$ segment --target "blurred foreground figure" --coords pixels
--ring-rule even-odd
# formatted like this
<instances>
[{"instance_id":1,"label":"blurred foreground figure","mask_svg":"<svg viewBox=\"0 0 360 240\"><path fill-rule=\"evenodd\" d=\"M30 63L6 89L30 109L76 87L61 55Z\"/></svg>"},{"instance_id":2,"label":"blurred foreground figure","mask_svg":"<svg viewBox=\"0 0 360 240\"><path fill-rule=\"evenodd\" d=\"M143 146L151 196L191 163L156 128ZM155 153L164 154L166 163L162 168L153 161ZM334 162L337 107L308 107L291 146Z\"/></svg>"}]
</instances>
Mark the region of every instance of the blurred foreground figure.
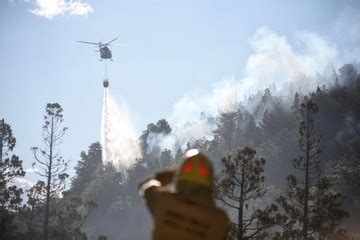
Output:
<instances>
[{"instance_id":1,"label":"blurred foreground figure","mask_svg":"<svg viewBox=\"0 0 360 240\"><path fill-rule=\"evenodd\" d=\"M184 161L178 170L171 170L159 172L139 186L139 194L144 197L147 205L154 219L155 223L153 231L153 240L159 240L224 240L227 234L227 230L228 218L223 210L216 208L215 202L213 196L214 189L213 176L213 170L208 158L195 149L186 152ZM174 179L175 189L171 187Z\"/></svg>"}]
</instances>

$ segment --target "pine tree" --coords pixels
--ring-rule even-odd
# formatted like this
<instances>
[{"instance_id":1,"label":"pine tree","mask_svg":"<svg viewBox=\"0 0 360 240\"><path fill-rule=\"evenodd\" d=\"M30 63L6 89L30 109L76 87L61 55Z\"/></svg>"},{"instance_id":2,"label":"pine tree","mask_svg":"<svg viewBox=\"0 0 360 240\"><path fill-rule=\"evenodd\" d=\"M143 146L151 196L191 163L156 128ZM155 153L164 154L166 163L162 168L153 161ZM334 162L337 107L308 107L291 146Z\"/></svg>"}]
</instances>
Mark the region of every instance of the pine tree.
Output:
<instances>
[{"instance_id":1,"label":"pine tree","mask_svg":"<svg viewBox=\"0 0 360 240\"><path fill-rule=\"evenodd\" d=\"M85 187L89 184L94 177L94 175L97 169L102 166L102 151L101 146L99 142L95 142L90 145L87 152L83 151L80 154L80 159L75 167L75 172L76 174L72 181L71 193L78 194L82 192Z\"/></svg>"},{"instance_id":2,"label":"pine tree","mask_svg":"<svg viewBox=\"0 0 360 240\"><path fill-rule=\"evenodd\" d=\"M293 105L292 103L291 110L291 114L294 120L298 120L300 117L300 97L297 91L294 96Z\"/></svg>"},{"instance_id":3,"label":"pine tree","mask_svg":"<svg viewBox=\"0 0 360 240\"><path fill-rule=\"evenodd\" d=\"M21 195L23 192L23 190L14 185L13 181L15 178L24 177L25 173L22 166L22 162L17 155L13 154L12 153L16 145L16 139L13 135L12 131L11 126L2 119L0 122L0 205L0 239L17 239L16 235L17 227L14 220L14 211L18 210L19 207L22 201Z\"/></svg>"},{"instance_id":4,"label":"pine tree","mask_svg":"<svg viewBox=\"0 0 360 240\"><path fill-rule=\"evenodd\" d=\"M233 158L230 154L227 158L222 158L223 169L217 183L217 199L227 207L237 212L237 219L231 222L234 227L237 240L249 239L263 237L267 234L265 231L275 224L276 220L274 214L277 209L275 205L268 206L263 209L256 208L252 205L258 200L265 195L264 182L264 171L265 159L256 157L256 151L250 148L246 147L244 149L238 150L236 155Z\"/></svg>"},{"instance_id":5,"label":"pine tree","mask_svg":"<svg viewBox=\"0 0 360 240\"><path fill-rule=\"evenodd\" d=\"M13 135L12 130L10 125L3 120L0 120L0 142L1 148L0 165L0 178L2 182L4 188L2 194L0 194L1 199L0 200L2 207L10 210L16 210L21 203L22 199L21 200L22 189L17 187L18 186L13 185L13 181L15 178L24 177L26 172L23 170L22 163L23 161L16 155L12 153L16 145L16 139Z\"/></svg>"},{"instance_id":6,"label":"pine tree","mask_svg":"<svg viewBox=\"0 0 360 240\"><path fill-rule=\"evenodd\" d=\"M357 75L358 75L357 71L353 64L345 64L339 69L340 75L340 77L343 83L351 87L355 85L357 79Z\"/></svg>"},{"instance_id":7,"label":"pine tree","mask_svg":"<svg viewBox=\"0 0 360 240\"><path fill-rule=\"evenodd\" d=\"M65 179L69 176L66 172L68 162L63 159L59 154L58 147L67 129L66 127L62 127L63 119L63 108L57 103L48 103L45 110L43 130L42 136L44 144L43 148L33 147L32 149L36 162L32 165L38 164L40 170L36 171L36 174L45 179L45 181L39 181L33 193L36 193L36 197L30 195L28 200L34 199L38 201L41 200L45 205L45 210L43 222L43 239L46 240L49 238L49 228L50 206L52 199L58 197L65 188Z\"/></svg>"},{"instance_id":8,"label":"pine tree","mask_svg":"<svg viewBox=\"0 0 360 240\"><path fill-rule=\"evenodd\" d=\"M147 129L144 131L143 132L139 139L141 144L142 150L144 154L147 153L148 145L147 141L150 134L162 134L166 135L170 133L171 133L172 130L169 124L165 119L160 119L156 124L152 123L151 123L147 125Z\"/></svg>"},{"instance_id":9,"label":"pine tree","mask_svg":"<svg viewBox=\"0 0 360 240\"><path fill-rule=\"evenodd\" d=\"M334 185L332 181L329 177L321 177L320 160L321 149L320 142L320 138L316 131L315 122L316 114L319 110L317 105L310 99L305 97L300 109L301 119L299 130L299 146L301 154L298 158L293 160L293 164L294 168L300 171L298 176L288 175L288 186L287 195L279 197L277 201L284 211L283 220L281 224L282 228L282 232L277 232L274 239L301 239L305 240L312 239L324 239L337 233L337 228L340 222L347 216L347 212L342 209L343 197L338 193L334 192Z\"/></svg>"},{"instance_id":10,"label":"pine tree","mask_svg":"<svg viewBox=\"0 0 360 240\"><path fill-rule=\"evenodd\" d=\"M244 132L244 137L247 141L248 145L249 145L252 147L258 146L260 145L262 141L264 141L262 129L257 125L253 116L251 115L249 115L247 120L246 125Z\"/></svg>"},{"instance_id":11,"label":"pine tree","mask_svg":"<svg viewBox=\"0 0 360 240\"><path fill-rule=\"evenodd\" d=\"M217 128L213 131L214 135L214 140L219 144L217 145L222 146L221 152L231 152L236 149L235 148L235 143L236 131L238 127L237 124L238 113L236 112L223 112L225 113L221 113L218 119L217 124Z\"/></svg>"}]
</instances>

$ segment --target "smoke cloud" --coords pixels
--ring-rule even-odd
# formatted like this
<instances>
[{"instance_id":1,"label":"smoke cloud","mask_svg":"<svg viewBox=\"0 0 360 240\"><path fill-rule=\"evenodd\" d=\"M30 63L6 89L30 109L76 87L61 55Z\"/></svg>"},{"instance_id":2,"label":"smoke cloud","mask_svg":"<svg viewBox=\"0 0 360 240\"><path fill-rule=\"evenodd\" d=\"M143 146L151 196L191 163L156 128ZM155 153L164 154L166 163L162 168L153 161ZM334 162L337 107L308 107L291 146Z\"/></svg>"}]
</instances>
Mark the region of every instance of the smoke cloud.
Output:
<instances>
[{"instance_id":1,"label":"smoke cloud","mask_svg":"<svg viewBox=\"0 0 360 240\"><path fill-rule=\"evenodd\" d=\"M220 81L212 86L210 92L195 92L185 95L174 105L173 110L168 119L174 130L170 135L164 136L151 137L157 140L152 142L163 148L175 150L178 146L185 147L186 143L195 139L203 138L212 140L212 131L215 127L215 122L209 120L206 116L215 116L224 111L234 110L241 103L247 106L252 106L248 101L248 97L268 87L272 87L272 93L283 99L287 103L292 102L295 92L306 93L313 90L318 86L326 85L329 86L333 83L327 82L323 79L331 79L331 77L319 78L319 74L324 75L334 74L334 66L338 66L337 58L338 52L335 46L331 44L328 40L315 33L302 31L296 34L294 42L290 42L288 38L273 31L267 27L260 27L256 31L253 37L247 40L254 53L248 57L243 77L239 79L233 78Z\"/></svg>"}]
</instances>

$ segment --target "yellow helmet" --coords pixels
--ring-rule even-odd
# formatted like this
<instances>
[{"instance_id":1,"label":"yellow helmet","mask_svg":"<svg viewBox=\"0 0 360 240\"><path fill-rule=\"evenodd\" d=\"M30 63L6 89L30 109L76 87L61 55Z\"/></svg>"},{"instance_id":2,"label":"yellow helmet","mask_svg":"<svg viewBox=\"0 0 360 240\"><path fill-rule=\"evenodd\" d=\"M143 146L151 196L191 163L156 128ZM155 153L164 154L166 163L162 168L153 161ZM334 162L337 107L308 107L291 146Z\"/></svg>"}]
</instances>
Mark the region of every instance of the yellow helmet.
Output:
<instances>
[{"instance_id":1,"label":"yellow helmet","mask_svg":"<svg viewBox=\"0 0 360 240\"><path fill-rule=\"evenodd\" d=\"M196 149L192 149L186 152L184 161L180 167L177 176L176 183L178 186L185 183L185 184L198 185L208 188L212 190L213 188L213 169L207 157L201 153Z\"/></svg>"}]
</instances>

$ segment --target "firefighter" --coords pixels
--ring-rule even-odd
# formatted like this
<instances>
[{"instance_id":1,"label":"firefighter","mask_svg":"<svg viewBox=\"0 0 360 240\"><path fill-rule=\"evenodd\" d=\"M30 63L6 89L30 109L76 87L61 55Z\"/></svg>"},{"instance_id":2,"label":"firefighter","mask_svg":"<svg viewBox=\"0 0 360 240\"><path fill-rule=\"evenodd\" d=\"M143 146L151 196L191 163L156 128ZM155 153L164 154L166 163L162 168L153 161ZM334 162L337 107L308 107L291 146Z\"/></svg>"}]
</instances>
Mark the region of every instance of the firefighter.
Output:
<instances>
[{"instance_id":1,"label":"firefighter","mask_svg":"<svg viewBox=\"0 0 360 240\"><path fill-rule=\"evenodd\" d=\"M226 217L226 214L221 210L216 208L214 197L214 175L212 166L207 157L201 153L197 149L193 149L186 152L183 163L181 165L178 170L167 170L156 173L153 177L147 180L139 186L139 194L144 197L147 205L152 215L156 217L156 211L162 207L158 202L167 195L191 206L197 206L208 211L214 210L220 212Z\"/></svg>"}]
</instances>

